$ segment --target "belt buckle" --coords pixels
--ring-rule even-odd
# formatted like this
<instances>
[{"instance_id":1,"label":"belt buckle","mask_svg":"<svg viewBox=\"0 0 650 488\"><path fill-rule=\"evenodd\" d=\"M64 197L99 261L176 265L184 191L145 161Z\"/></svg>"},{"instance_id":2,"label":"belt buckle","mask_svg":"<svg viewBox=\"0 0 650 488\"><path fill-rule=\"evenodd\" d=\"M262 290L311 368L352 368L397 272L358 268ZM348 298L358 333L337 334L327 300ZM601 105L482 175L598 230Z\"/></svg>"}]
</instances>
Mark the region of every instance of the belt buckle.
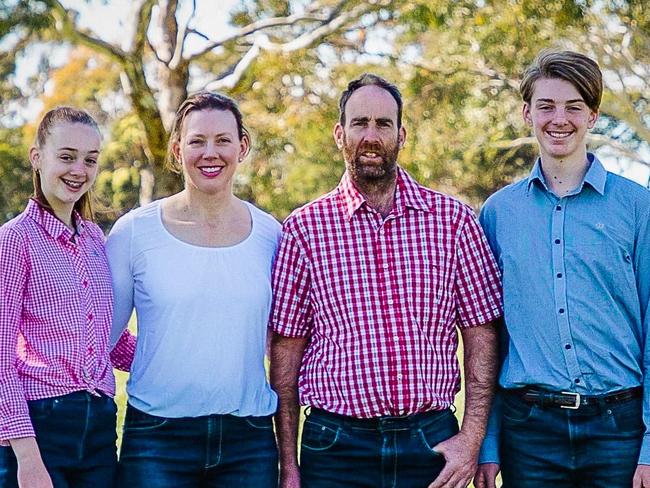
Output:
<instances>
[{"instance_id":1,"label":"belt buckle","mask_svg":"<svg viewBox=\"0 0 650 488\"><path fill-rule=\"evenodd\" d=\"M575 401L574 405L560 405L560 408L567 409L577 410L580 407L581 403L581 396L579 393L575 392L562 391L561 394L565 395L574 396L575 400Z\"/></svg>"}]
</instances>

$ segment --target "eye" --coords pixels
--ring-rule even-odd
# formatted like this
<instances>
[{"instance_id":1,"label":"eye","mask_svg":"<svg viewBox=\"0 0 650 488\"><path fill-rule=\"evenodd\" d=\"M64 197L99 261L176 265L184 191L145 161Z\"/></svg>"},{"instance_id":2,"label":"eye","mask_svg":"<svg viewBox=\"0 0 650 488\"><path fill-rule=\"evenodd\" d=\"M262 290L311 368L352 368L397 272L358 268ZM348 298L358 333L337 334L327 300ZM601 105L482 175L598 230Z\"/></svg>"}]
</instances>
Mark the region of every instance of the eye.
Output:
<instances>
[{"instance_id":1,"label":"eye","mask_svg":"<svg viewBox=\"0 0 650 488\"><path fill-rule=\"evenodd\" d=\"M74 157L68 154L61 154L60 157L61 160L65 162L70 162L74 161Z\"/></svg>"},{"instance_id":2,"label":"eye","mask_svg":"<svg viewBox=\"0 0 650 488\"><path fill-rule=\"evenodd\" d=\"M197 146L202 144L204 142L200 139L193 139L189 140L188 144L192 146Z\"/></svg>"},{"instance_id":3,"label":"eye","mask_svg":"<svg viewBox=\"0 0 650 488\"><path fill-rule=\"evenodd\" d=\"M554 108L550 105L539 105L538 108L539 110L544 111L549 111L553 109Z\"/></svg>"},{"instance_id":4,"label":"eye","mask_svg":"<svg viewBox=\"0 0 650 488\"><path fill-rule=\"evenodd\" d=\"M383 128L388 128L392 127L392 125L391 121L386 121L380 120L377 122L377 126Z\"/></svg>"},{"instance_id":5,"label":"eye","mask_svg":"<svg viewBox=\"0 0 650 488\"><path fill-rule=\"evenodd\" d=\"M85 164L89 166L93 166L97 164L97 160L94 158L88 158L85 160Z\"/></svg>"},{"instance_id":6,"label":"eye","mask_svg":"<svg viewBox=\"0 0 650 488\"><path fill-rule=\"evenodd\" d=\"M230 138L226 137L220 137L222 138L218 138L217 141L218 144L227 144L231 142Z\"/></svg>"}]
</instances>

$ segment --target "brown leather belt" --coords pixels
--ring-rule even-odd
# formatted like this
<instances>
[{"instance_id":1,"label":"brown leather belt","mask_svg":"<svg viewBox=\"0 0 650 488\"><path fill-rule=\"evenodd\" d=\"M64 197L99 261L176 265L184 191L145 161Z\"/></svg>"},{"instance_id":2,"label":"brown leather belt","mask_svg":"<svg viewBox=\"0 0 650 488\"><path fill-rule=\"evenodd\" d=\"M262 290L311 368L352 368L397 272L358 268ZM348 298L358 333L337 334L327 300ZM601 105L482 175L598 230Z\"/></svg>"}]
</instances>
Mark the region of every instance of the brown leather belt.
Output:
<instances>
[{"instance_id":1,"label":"brown leather belt","mask_svg":"<svg viewBox=\"0 0 650 488\"><path fill-rule=\"evenodd\" d=\"M502 391L516 396L527 403L534 404L543 407L558 407L568 409L577 409L584 407L598 405L610 405L641 397L643 388L639 386L602 395L584 395L574 392L557 392L545 390L534 387L528 387L513 389L506 389Z\"/></svg>"}]
</instances>

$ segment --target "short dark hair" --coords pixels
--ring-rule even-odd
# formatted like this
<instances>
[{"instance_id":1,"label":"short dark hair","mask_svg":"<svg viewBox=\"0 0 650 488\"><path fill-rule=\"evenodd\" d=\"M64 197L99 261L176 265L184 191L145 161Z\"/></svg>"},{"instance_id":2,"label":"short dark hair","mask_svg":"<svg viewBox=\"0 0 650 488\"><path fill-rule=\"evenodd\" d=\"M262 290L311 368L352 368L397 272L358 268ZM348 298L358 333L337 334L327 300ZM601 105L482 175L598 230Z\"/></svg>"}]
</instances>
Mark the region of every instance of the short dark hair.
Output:
<instances>
[{"instance_id":1,"label":"short dark hair","mask_svg":"<svg viewBox=\"0 0 650 488\"><path fill-rule=\"evenodd\" d=\"M578 52L570 51L542 50L530 66L525 70L520 87L520 92L524 101L530 104L534 90L535 82L540 79L562 79L572 84L578 91L589 108L594 112L598 111L601 102L603 89L602 73L597 63L592 59Z\"/></svg>"},{"instance_id":2,"label":"short dark hair","mask_svg":"<svg viewBox=\"0 0 650 488\"><path fill-rule=\"evenodd\" d=\"M100 131L97 123L89 113L83 110L67 106L59 106L47 112L41 120L38 126L36 136L35 145L39 150L45 145L52 130L58 123L77 123L86 125L95 129L99 134ZM78 212L83 219L88 220L94 220L93 204L92 206L93 196L90 189L75 202L73 209ZM43 192L40 177L40 172L33 170L33 185L34 193L33 198L43 207L51 211L53 211Z\"/></svg>"},{"instance_id":3,"label":"short dark hair","mask_svg":"<svg viewBox=\"0 0 650 488\"><path fill-rule=\"evenodd\" d=\"M398 109L397 120L398 129L402 124L402 114L403 104L401 94L398 87L379 76L371 73L364 73L358 78L350 81L346 89L342 94L339 101L339 108L340 112L339 121L341 125L345 125L345 107L352 94L357 90L365 86L376 86L385 90L393 97L397 104Z\"/></svg>"},{"instance_id":4,"label":"short dark hair","mask_svg":"<svg viewBox=\"0 0 650 488\"><path fill-rule=\"evenodd\" d=\"M235 119L240 140L245 137L250 139L250 135L243 123L243 117L236 102L231 98L223 94L204 90L194 93L182 102L175 115L172 126L169 139L166 158L166 164L168 168L177 173L181 170L180 165L174 156L172 148L174 144L179 142L185 120L189 113L196 111L207 110L231 111Z\"/></svg>"}]
</instances>

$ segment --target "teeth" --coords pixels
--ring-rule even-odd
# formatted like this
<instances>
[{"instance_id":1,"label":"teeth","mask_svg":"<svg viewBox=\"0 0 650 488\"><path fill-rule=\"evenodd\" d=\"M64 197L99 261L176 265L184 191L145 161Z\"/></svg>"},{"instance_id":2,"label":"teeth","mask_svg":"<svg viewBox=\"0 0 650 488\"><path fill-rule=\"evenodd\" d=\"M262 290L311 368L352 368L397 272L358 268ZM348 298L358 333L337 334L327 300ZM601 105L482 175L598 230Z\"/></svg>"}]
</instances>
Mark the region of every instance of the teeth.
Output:
<instances>
[{"instance_id":1,"label":"teeth","mask_svg":"<svg viewBox=\"0 0 650 488\"><path fill-rule=\"evenodd\" d=\"M65 179L63 179L64 183L69 186L76 189L81 188L81 187L83 184L83 182L78 182Z\"/></svg>"},{"instance_id":2,"label":"teeth","mask_svg":"<svg viewBox=\"0 0 650 488\"><path fill-rule=\"evenodd\" d=\"M572 134L569 132L555 132L549 131L548 134L555 138L565 138L570 136Z\"/></svg>"},{"instance_id":3,"label":"teeth","mask_svg":"<svg viewBox=\"0 0 650 488\"><path fill-rule=\"evenodd\" d=\"M219 166L215 167L204 167L198 168L202 171L206 173L211 173L215 174L221 171L222 169L222 167L217 167Z\"/></svg>"}]
</instances>

